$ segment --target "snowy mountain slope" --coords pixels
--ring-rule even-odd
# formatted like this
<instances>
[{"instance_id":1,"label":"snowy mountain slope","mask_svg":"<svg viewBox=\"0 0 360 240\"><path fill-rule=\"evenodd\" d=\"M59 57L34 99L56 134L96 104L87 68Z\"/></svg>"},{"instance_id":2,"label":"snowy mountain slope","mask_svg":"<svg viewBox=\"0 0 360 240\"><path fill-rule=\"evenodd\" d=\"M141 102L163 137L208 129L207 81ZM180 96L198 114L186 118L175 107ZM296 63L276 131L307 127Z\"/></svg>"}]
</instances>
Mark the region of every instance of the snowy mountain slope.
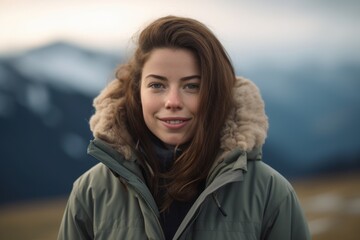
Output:
<instances>
[{"instance_id":1,"label":"snowy mountain slope","mask_svg":"<svg viewBox=\"0 0 360 240\"><path fill-rule=\"evenodd\" d=\"M1 152L0 185L0 204L11 201L68 194L73 182L80 174L97 162L86 154L87 143L92 138L87 122L93 111L92 99L112 77L116 65L121 61L120 57L77 47L67 43L57 43L14 56L0 58L0 131L2 135L0 139ZM245 71L241 74L253 80L262 91L270 121L269 137L264 147L264 160L287 177L296 177L314 174L319 172L360 168L360 147L358 123L360 119L360 96L357 92L359 88L360 64L350 62L337 65L330 69L324 69L313 64L305 64L289 69L284 66L261 66Z\"/></svg>"}]
</instances>

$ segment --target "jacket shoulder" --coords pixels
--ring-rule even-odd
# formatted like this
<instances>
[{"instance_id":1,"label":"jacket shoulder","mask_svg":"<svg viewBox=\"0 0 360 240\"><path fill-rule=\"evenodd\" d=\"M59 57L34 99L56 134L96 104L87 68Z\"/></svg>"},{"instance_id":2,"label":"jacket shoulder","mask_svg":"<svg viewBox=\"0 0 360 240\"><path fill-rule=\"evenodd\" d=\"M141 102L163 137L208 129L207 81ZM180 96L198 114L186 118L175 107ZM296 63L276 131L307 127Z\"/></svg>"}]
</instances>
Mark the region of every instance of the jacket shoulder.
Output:
<instances>
[{"instance_id":1,"label":"jacket shoulder","mask_svg":"<svg viewBox=\"0 0 360 240\"><path fill-rule=\"evenodd\" d=\"M122 196L126 195L128 193L127 188L120 178L114 175L108 167L101 163L97 164L83 174L74 182L72 192L79 200L86 201L88 205L93 205L98 203L114 196L118 196L120 201Z\"/></svg>"},{"instance_id":2,"label":"jacket shoulder","mask_svg":"<svg viewBox=\"0 0 360 240\"><path fill-rule=\"evenodd\" d=\"M94 239L94 229L93 225L95 213L95 208L96 196L93 195L100 191L98 191L99 187L95 179L102 181L100 175L107 175L107 171L105 166L101 164L97 164L89 170L83 174L74 182L72 190L68 199L67 205L65 210L59 231L58 239Z\"/></svg>"},{"instance_id":3,"label":"jacket shoulder","mask_svg":"<svg viewBox=\"0 0 360 240\"><path fill-rule=\"evenodd\" d=\"M292 186L288 180L281 174L270 166L262 161L250 160L252 161L248 161L247 166L247 171L244 176L258 182L258 184L264 185L264 187L270 188L272 188L268 190L275 191L279 191L284 193L279 195L279 196L283 195L287 195L289 193L294 191L293 187ZM279 192L275 193L279 194Z\"/></svg>"},{"instance_id":4,"label":"jacket shoulder","mask_svg":"<svg viewBox=\"0 0 360 240\"><path fill-rule=\"evenodd\" d=\"M138 201L135 191L132 190L130 186L125 186L118 177L113 174L108 167L101 163L99 163L79 177L74 183L72 191L69 197L60 229L58 239L94 239L94 235L96 239L124 239L128 236L142 236L140 237L129 237L132 239L144 239L144 231L135 231L132 229L143 229L143 220L140 209L135 207Z\"/></svg>"},{"instance_id":5,"label":"jacket shoulder","mask_svg":"<svg viewBox=\"0 0 360 240\"><path fill-rule=\"evenodd\" d=\"M310 236L306 219L295 191L291 184L278 172L265 163L260 161L250 161L248 165L248 171L245 175L250 174L249 179L257 184L257 194L265 200L264 204L262 224L262 237L269 239L310 239Z\"/></svg>"},{"instance_id":6,"label":"jacket shoulder","mask_svg":"<svg viewBox=\"0 0 360 240\"><path fill-rule=\"evenodd\" d=\"M88 170L75 180L74 185L73 183L73 188L79 190L79 189L90 188L97 188L105 186L104 184L110 181L113 181L114 176L111 172L108 167L101 163L99 163L94 166Z\"/></svg>"}]
</instances>

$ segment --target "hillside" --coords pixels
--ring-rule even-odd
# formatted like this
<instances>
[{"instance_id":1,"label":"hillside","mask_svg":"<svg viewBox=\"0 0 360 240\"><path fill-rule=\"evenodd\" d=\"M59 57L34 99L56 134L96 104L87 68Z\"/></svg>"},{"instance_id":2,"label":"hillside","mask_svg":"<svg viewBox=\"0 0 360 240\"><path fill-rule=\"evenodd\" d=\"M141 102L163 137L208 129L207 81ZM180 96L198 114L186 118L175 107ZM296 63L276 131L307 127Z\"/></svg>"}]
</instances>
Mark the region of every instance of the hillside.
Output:
<instances>
[{"instance_id":1,"label":"hillside","mask_svg":"<svg viewBox=\"0 0 360 240\"><path fill-rule=\"evenodd\" d=\"M15 55L0 57L0 130L1 134L0 205L18 201L33 200L61 196L69 193L73 181L82 173L95 164L96 160L86 155L87 145L92 136L87 123L93 112L92 99L113 77L115 67L122 61L121 56L87 49L63 42L58 42ZM236 65L239 74L252 79L259 87L263 95L270 124L269 134L263 149L263 160L288 178L293 179L325 173L346 171L350 169L360 169L360 143L358 139L360 132L358 125L360 121L360 95L356 92L359 88L360 64L355 61L342 62L329 67L310 62L299 63L296 67L279 66L275 63L264 64L260 61L247 69L242 69Z\"/></svg>"}]
</instances>

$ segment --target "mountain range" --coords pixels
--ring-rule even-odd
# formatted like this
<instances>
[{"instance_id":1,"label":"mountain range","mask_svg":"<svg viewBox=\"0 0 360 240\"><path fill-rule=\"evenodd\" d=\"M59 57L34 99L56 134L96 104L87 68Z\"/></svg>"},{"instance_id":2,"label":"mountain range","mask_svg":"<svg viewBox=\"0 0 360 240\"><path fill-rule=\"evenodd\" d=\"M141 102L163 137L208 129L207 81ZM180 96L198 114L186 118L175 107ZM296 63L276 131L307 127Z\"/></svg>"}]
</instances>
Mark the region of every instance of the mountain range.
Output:
<instances>
[{"instance_id":1,"label":"mountain range","mask_svg":"<svg viewBox=\"0 0 360 240\"><path fill-rule=\"evenodd\" d=\"M67 195L70 191L74 180L82 173L98 162L86 154L87 145L92 136L87 123L93 112L92 99L113 77L116 66L124 60L122 55L90 49L63 42L57 42L52 44L17 54L0 57L0 144L1 148L0 189L0 204L17 201ZM270 123L269 135L264 146L264 161L289 178L304 177L328 172L346 171L360 168L360 129L357 125L360 121L360 96L357 92L360 87L360 65L357 61L341 62L330 67L309 61L290 68L273 64L260 65L244 70L235 65L237 73L251 79L259 86L266 104L266 109Z\"/></svg>"}]
</instances>

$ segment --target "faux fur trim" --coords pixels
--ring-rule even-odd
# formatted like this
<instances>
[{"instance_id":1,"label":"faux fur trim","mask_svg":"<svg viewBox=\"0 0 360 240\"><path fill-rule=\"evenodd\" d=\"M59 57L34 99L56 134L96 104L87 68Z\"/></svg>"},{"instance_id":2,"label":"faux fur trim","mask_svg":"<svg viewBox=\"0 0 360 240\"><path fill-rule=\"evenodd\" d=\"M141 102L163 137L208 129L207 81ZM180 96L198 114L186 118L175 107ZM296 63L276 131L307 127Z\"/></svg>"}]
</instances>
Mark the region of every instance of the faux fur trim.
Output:
<instances>
[{"instance_id":1,"label":"faux fur trim","mask_svg":"<svg viewBox=\"0 0 360 240\"><path fill-rule=\"evenodd\" d=\"M268 125L268 119L265 113L264 102L261 97L260 92L256 85L249 80L238 77L235 85L234 92L234 100L235 104L226 121L221 136L221 147L226 153L237 147L245 151L250 151L255 148L260 147L264 144L267 135Z\"/></svg>"},{"instance_id":2,"label":"faux fur trim","mask_svg":"<svg viewBox=\"0 0 360 240\"><path fill-rule=\"evenodd\" d=\"M235 106L231 111L225 123L221 136L221 148L225 153L230 151L235 148L239 148L245 151L250 151L257 147L261 147L264 143L267 135L268 125L268 119L265 113L264 107L264 103L262 99L258 88L250 81L244 78L238 77L234 89L234 98ZM125 102L123 96L119 96L118 90L121 86L121 82L114 80L94 99L93 105L95 109L95 113L90 120L90 128L95 138L99 138L107 142L118 151L123 154L126 159L131 158L131 144L134 144L134 141L127 131L125 122L124 109ZM117 122L115 116L119 114L121 116L119 122Z\"/></svg>"},{"instance_id":3,"label":"faux fur trim","mask_svg":"<svg viewBox=\"0 0 360 240\"><path fill-rule=\"evenodd\" d=\"M99 138L103 140L109 144L115 149L124 155L125 159L130 159L131 155L131 149L130 144L133 144L133 140L126 128L125 119L125 113L124 109L125 101L124 97L119 94L118 92L122 84L119 80L115 79L106 87L102 90L100 94L94 99L93 104L95 109L95 113L90 119L90 128L95 138ZM117 121L115 115L120 115L120 122Z\"/></svg>"}]
</instances>

